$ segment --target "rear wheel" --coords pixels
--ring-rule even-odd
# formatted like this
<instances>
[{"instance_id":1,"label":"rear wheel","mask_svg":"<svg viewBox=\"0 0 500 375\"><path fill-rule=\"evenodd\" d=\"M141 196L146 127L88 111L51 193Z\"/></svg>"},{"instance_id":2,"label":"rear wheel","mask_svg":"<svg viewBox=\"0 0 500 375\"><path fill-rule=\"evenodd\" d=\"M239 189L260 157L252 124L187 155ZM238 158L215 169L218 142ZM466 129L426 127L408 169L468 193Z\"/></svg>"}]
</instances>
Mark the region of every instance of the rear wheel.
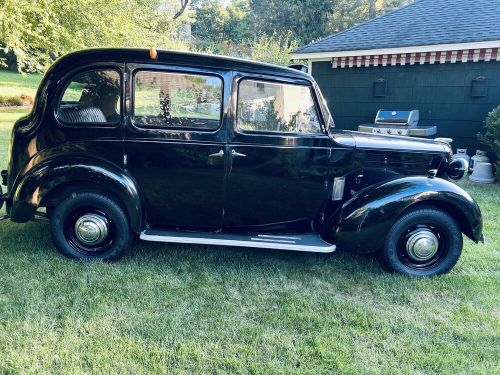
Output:
<instances>
[{"instance_id":1,"label":"rear wheel","mask_svg":"<svg viewBox=\"0 0 500 375\"><path fill-rule=\"evenodd\" d=\"M459 259L463 245L461 230L453 218L446 212L431 208L416 209L405 214L398 219L387 235L385 245L379 254L382 264L391 271L413 276L430 276L449 272Z\"/></svg>"},{"instance_id":2,"label":"rear wheel","mask_svg":"<svg viewBox=\"0 0 500 375\"><path fill-rule=\"evenodd\" d=\"M112 198L99 193L89 192L72 193L51 211L51 232L53 241L58 250L63 254L70 257L85 260L95 260L112 261L117 259L132 245L133 237L126 214L119 204Z\"/></svg>"}]
</instances>

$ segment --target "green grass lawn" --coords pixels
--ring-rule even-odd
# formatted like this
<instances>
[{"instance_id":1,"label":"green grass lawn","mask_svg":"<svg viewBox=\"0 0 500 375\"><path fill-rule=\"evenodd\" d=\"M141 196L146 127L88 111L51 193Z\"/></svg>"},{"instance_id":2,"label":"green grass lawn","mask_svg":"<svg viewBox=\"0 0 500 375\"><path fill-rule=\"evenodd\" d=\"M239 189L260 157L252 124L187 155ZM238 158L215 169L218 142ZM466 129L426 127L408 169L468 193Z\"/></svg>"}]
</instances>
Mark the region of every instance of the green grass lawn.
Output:
<instances>
[{"instance_id":1,"label":"green grass lawn","mask_svg":"<svg viewBox=\"0 0 500 375\"><path fill-rule=\"evenodd\" d=\"M40 81L42 79L42 75L38 74L32 74L23 76L15 72L8 71L4 70L0 70L0 96L17 96L22 94L26 94L34 97Z\"/></svg>"},{"instance_id":2,"label":"green grass lawn","mask_svg":"<svg viewBox=\"0 0 500 375\"><path fill-rule=\"evenodd\" d=\"M139 243L119 263L111 264L76 262L60 256L51 243L47 226L39 223L17 224L0 222L0 374L35 373L65 374L70 373L260 373L309 373L396 374L403 373L500 374L500 187L462 183L477 200L484 214L486 243L477 245L466 239L462 258L450 274L434 278L416 279L384 273L374 257L338 252L330 255L198 246ZM27 110L0 110L0 169L5 169L7 148L12 122Z\"/></svg>"}]
</instances>

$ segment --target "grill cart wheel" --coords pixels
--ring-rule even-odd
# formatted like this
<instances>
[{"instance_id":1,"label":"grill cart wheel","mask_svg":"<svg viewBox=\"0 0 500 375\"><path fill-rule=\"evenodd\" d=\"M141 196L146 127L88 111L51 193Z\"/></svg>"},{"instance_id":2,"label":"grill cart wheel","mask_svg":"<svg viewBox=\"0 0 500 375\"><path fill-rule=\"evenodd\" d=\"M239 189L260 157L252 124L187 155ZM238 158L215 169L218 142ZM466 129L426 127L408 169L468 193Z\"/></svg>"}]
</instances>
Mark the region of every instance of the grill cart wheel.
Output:
<instances>
[{"instance_id":1,"label":"grill cart wheel","mask_svg":"<svg viewBox=\"0 0 500 375\"><path fill-rule=\"evenodd\" d=\"M91 192L72 193L55 207L51 215L51 231L54 244L61 253L69 257L85 260L94 260L113 261L119 258L132 245L133 237L126 214L115 200L103 194Z\"/></svg>"},{"instance_id":2,"label":"grill cart wheel","mask_svg":"<svg viewBox=\"0 0 500 375\"><path fill-rule=\"evenodd\" d=\"M420 208L408 212L398 219L387 235L385 245L379 254L383 266L391 271L412 276L429 276L448 273L460 257L463 245L461 230L453 218L447 213L438 209L430 208Z\"/></svg>"}]
</instances>

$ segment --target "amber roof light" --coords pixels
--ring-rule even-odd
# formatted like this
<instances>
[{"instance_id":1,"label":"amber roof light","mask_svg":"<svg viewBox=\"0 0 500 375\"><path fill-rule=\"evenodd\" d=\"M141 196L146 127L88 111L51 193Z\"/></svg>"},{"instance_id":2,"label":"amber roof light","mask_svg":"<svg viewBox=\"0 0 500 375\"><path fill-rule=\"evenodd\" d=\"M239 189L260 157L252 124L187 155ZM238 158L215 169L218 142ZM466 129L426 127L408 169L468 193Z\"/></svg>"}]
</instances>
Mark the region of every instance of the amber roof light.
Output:
<instances>
[{"instance_id":1,"label":"amber roof light","mask_svg":"<svg viewBox=\"0 0 500 375\"><path fill-rule=\"evenodd\" d=\"M150 53L150 58L154 60L156 60L158 56L157 52L155 48L150 48L149 55Z\"/></svg>"}]
</instances>

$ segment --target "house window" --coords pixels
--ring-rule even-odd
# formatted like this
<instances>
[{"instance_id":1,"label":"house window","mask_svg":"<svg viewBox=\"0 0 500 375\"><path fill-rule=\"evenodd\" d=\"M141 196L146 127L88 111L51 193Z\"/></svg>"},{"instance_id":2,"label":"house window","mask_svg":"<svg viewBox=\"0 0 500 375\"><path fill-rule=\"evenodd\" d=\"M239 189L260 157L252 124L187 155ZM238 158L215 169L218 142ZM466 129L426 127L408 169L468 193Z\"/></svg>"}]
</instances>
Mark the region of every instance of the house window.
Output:
<instances>
[{"instance_id":1,"label":"house window","mask_svg":"<svg viewBox=\"0 0 500 375\"><path fill-rule=\"evenodd\" d=\"M140 71L135 76L134 107L134 123L139 126L154 127L215 130L220 126L222 109L222 92L223 84L221 78L214 76L152 71Z\"/></svg>"},{"instance_id":2,"label":"house window","mask_svg":"<svg viewBox=\"0 0 500 375\"><path fill-rule=\"evenodd\" d=\"M68 124L99 124L97 125L117 124L120 119L120 72L110 69L97 69L80 73L74 76L66 88L57 108L57 118L62 122Z\"/></svg>"},{"instance_id":3,"label":"house window","mask_svg":"<svg viewBox=\"0 0 500 375\"><path fill-rule=\"evenodd\" d=\"M309 86L268 82L252 80L244 80L239 84L237 119L238 127L245 131L279 132L296 133L322 133L317 109Z\"/></svg>"}]
</instances>

